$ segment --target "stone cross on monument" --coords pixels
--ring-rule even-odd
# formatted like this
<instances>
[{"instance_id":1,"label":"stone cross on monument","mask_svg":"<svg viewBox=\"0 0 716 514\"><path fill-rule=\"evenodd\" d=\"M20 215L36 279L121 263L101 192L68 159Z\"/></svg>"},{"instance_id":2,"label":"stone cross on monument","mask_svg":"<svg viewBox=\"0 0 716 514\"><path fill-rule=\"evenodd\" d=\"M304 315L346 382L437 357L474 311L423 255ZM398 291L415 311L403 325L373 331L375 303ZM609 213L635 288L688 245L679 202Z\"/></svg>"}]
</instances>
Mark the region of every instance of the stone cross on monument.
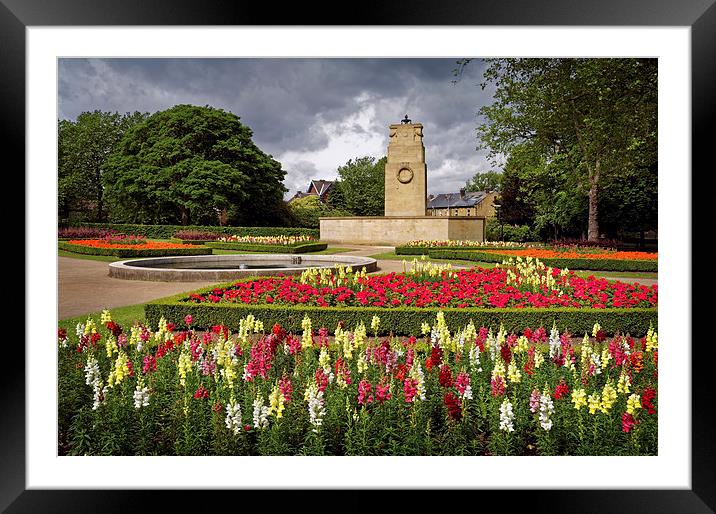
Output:
<instances>
[{"instance_id":1,"label":"stone cross on monument","mask_svg":"<svg viewBox=\"0 0 716 514\"><path fill-rule=\"evenodd\" d=\"M427 203L427 170L425 162L425 151L423 143L423 128L422 124L412 122L407 116L398 124L390 124L390 134L385 171L385 216L425 216Z\"/></svg>"}]
</instances>

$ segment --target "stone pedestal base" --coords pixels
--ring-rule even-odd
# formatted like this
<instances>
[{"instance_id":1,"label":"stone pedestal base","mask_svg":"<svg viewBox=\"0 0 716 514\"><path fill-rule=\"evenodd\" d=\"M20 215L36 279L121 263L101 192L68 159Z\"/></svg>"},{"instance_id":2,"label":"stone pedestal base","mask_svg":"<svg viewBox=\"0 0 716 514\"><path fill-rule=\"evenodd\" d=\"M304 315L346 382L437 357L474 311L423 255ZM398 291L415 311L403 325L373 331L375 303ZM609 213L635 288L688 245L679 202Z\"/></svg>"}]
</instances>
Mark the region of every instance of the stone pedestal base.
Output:
<instances>
[{"instance_id":1,"label":"stone pedestal base","mask_svg":"<svg viewBox=\"0 0 716 514\"><path fill-rule=\"evenodd\" d=\"M442 217L420 216L387 216L383 217L320 217L320 241L330 243L367 244L393 246L404 244L413 240L467 240L484 241L485 235L485 217Z\"/></svg>"}]
</instances>

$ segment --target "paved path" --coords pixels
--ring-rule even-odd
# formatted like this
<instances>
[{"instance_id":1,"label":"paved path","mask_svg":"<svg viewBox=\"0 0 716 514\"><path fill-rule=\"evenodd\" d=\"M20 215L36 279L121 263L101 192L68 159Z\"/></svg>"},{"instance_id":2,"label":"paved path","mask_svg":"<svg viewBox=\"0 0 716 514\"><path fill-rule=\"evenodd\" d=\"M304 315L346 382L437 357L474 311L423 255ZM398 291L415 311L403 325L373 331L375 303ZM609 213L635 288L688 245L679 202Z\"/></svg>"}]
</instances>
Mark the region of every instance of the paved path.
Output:
<instances>
[{"instance_id":1,"label":"paved path","mask_svg":"<svg viewBox=\"0 0 716 514\"><path fill-rule=\"evenodd\" d=\"M206 281L196 282L158 282L127 280L108 277L108 262L66 257L58 257L58 310L59 320L99 311L105 308L109 309L146 302L159 298L205 287L215 283ZM393 251L393 247L345 245L330 245L338 247L351 248L352 250L338 255L368 256ZM378 263L377 273L403 272L403 265L401 260L380 259ZM621 279L628 282L637 282L647 285L657 284L657 279ZM411 260L411 256L406 256L406 260ZM453 266L457 268L468 266Z\"/></svg>"}]
</instances>

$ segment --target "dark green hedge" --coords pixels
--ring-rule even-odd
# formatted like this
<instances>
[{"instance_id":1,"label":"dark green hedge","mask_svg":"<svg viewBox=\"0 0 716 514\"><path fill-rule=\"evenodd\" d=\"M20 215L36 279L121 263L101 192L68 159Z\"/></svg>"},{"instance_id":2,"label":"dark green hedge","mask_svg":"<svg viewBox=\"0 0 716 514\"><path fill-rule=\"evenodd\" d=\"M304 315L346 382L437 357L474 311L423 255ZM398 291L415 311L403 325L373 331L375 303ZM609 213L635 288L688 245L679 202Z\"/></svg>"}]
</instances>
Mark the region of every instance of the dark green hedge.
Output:
<instances>
[{"instance_id":1,"label":"dark green hedge","mask_svg":"<svg viewBox=\"0 0 716 514\"><path fill-rule=\"evenodd\" d=\"M395 253L398 255L428 255L431 250L465 250L469 251L476 250L496 249L494 247L486 246L465 246L453 249L452 248L423 246L419 247L409 246L395 246ZM522 249L525 247L516 246L509 249Z\"/></svg>"},{"instance_id":2,"label":"dark green hedge","mask_svg":"<svg viewBox=\"0 0 716 514\"><path fill-rule=\"evenodd\" d=\"M114 229L124 234L143 235L149 238L158 239L170 239L178 230L187 230L206 231L219 234L249 236L276 236L280 235L289 236L309 235L310 236L319 237L319 230L315 229L280 227L229 227L209 226L191 225L187 226L173 225L151 225L129 224L91 223L79 223L75 226Z\"/></svg>"},{"instance_id":3,"label":"dark green hedge","mask_svg":"<svg viewBox=\"0 0 716 514\"><path fill-rule=\"evenodd\" d=\"M217 240L199 240L181 239L172 237L170 240L171 242L179 244L201 245L205 245L208 243L214 242Z\"/></svg>"},{"instance_id":4,"label":"dark green hedge","mask_svg":"<svg viewBox=\"0 0 716 514\"><path fill-rule=\"evenodd\" d=\"M658 261L638 260L598 259L554 258L539 258L545 265L562 269L567 268L571 270L614 271L631 271L658 272ZM472 250L432 250L428 252L429 257L437 259L452 259L499 263L513 256Z\"/></svg>"},{"instance_id":5,"label":"dark green hedge","mask_svg":"<svg viewBox=\"0 0 716 514\"><path fill-rule=\"evenodd\" d=\"M199 303L179 301L188 297L188 293L158 300L145 304L145 314L148 322L155 328L161 316L179 327L184 329L184 316L191 314L193 327L206 329L213 325L222 324L234 330L238 329L240 320L250 313L263 322L267 330L276 322L292 333L302 332L301 322L306 314L310 316L315 330L324 326L332 332L340 321L344 321L351 331L360 320L369 328L372 317L376 315L380 317L380 333L384 335L390 332L396 335L421 335L421 323L434 323L436 313L442 309L449 327L454 330L464 327L471 319L477 327L484 326L496 328L502 323L508 331L520 331L527 327L534 328L541 326L549 330L555 321L560 331L566 330L575 335L591 333L594 323L598 322L606 334L611 335L617 332L640 336L645 335L651 323L657 328L657 309L638 308L628 309L591 309L563 308L545 309L447 308L443 309L406 307L390 308L366 307L343 307L291 306Z\"/></svg>"},{"instance_id":6,"label":"dark green hedge","mask_svg":"<svg viewBox=\"0 0 716 514\"><path fill-rule=\"evenodd\" d=\"M151 249L107 248L99 248L77 245L58 241L58 248L69 252L89 255L110 256L114 256L119 258L176 256L199 255L209 255L213 253L213 249L203 246L198 246L194 248L178 249Z\"/></svg>"},{"instance_id":7,"label":"dark green hedge","mask_svg":"<svg viewBox=\"0 0 716 514\"><path fill-rule=\"evenodd\" d=\"M283 253L294 254L320 251L326 249L328 245L325 243L309 243L294 245L268 245L249 243L219 242L209 242L205 244L213 249L250 251L272 253Z\"/></svg>"}]
</instances>

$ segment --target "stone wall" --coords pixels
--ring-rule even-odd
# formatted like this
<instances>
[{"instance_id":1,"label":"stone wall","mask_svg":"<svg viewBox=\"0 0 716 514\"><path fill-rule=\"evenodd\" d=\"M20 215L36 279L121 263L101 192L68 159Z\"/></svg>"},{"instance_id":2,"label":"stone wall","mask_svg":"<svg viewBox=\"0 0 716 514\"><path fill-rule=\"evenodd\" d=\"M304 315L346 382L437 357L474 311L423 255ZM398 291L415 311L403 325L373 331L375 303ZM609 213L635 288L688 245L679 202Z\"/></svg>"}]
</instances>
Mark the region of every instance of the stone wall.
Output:
<instances>
[{"instance_id":1,"label":"stone wall","mask_svg":"<svg viewBox=\"0 0 716 514\"><path fill-rule=\"evenodd\" d=\"M478 217L455 217L445 218L425 216L387 216L385 217L326 217L320 218L320 238L322 242L331 243L364 244L393 246L403 244L413 240L432 240L457 239L483 241L485 234L485 219Z\"/></svg>"}]
</instances>

